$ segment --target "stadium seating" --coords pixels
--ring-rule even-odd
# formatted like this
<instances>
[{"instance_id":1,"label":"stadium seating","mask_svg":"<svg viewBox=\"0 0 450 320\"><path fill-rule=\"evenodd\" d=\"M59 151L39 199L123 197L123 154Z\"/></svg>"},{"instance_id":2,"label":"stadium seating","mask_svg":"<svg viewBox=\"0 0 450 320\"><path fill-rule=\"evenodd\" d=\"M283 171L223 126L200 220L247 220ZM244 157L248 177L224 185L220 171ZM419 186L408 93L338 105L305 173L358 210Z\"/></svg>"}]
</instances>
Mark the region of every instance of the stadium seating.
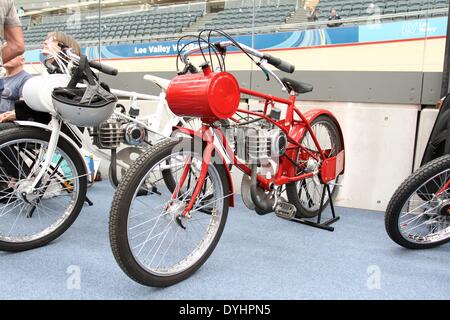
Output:
<instances>
[{"instance_id":1,"label":"stadium seating","mask_svg":"<svg viewBox=\"0 0 450 320\"><path fill-rule=\"evenodd\" d=\"M325 20L328 18L329 14L333 8L337 10L338 14L343 18L363 17L368 15L367 9L372 2L379 8L381 14L405 14L411 12L417 12L430 9L439 9L448 7L448 0L401 0L397 1L393 0L376 1L366 0L321 0L318 5L321 12L320 19ZM409 15L405 17L408 19L417 19L420 15ZM432 13L432 16L439 16L446 15L445 12ZM399 17L399 19L405 19L404 17Z\"/></svg>"},{"instance_id":2,"label":"stadium seating","mask_svg":"<svg viewBox=\"0 0 450 320\"><path fill-rule=\"evenodd\" d=\"M242 8L232 8L221 11L212 21L205 25L206 28L233 29L252 27L253 13L253 7L244 7ZM285 22L287 17L296 9L294 2L290 4L282 4L278 6L274 5L269 5L257 7L255 10L255 26L258 27L264 26L279 25Z\"/></svg>"},{"instance_id":3,"label":"stadium seating","mask_svg":"<svg viewBox=\"0 0 450 320\"><path fill-rule=\"evenodd\" d=\"M204 14L202 10L156 13L152 11L143 11L100 18L101 22L96 19L83 19L78 23L71 23L69 19L60 18L61 22L47 22L37 25L30 25L24 30L27 47L39 47L49 32L59 30L73 36L82 44L97 43L100 37L104 43L138 43L153 36L159 36L179 34L184 29L190 26ZM247 28L252 27L253 7L242 7L228 8L222 11L212 20L199 28L213 28L228 29ZM289 3L271 4L263 4L255 8L255 27L282 25L288 16L296 9L295 1Z\"/></svg>"},{"instance_id":4,"label":"stadium seating","mask_svg":"<svg viewBox=\"0 0 450 320\"><path fill-rule=\"evenodd\" d=\"M148 11L143 11L134 13L101 18L101 23L96 19L83 19L77 23L67 19L67 22L49 22L34 26L30 25L24 32L27 46L40 46L48 33L56 30L63 31L70 35L74 36L80 42L96 42L100 37L107 42L113 39L122 42L128 42L128 38L148 38L154 35L159 35L180 33L183 29L191 24L204 14L202 10L193 11L162 13L155 13Z\"/></svg>"}]
</instances>

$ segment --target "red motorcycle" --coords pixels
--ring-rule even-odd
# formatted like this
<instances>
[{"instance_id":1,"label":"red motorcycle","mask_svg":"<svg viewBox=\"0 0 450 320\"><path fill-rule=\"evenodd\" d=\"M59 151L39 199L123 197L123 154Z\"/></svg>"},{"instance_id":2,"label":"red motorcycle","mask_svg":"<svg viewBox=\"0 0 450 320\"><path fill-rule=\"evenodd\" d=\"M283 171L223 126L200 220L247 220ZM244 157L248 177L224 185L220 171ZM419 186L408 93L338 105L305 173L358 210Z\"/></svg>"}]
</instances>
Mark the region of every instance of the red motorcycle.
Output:
<instances>
[{"instance_id":1,"label":"red motorcycle","mask_svg":"<svg viewBox=\"0 0 450 320\"><path fill-rule=\"evenodd\" d=\"M229 206L234 206L234 192L232 175L230 169L234 166L244 173L241 185L241 195L246 206L260 214L274 213L287 219L316 217L333 194L338 177L343 173L345 156L342 132L336 119L328 110L318 109L302 113L295 105L297 95L311 91L313 86L286 78L281 79L268 67L268 63L284 72L294 73L294 66L270 55L236 42L222 32L230 40L213 43L199 36L198 45L188 49L181 49L177 61L184 62L184 67L170 83L166 98L171 109L177 115L201 118L199 129L176 128L172 139L151 147L129 168L116 191L110 215L110 241L115 258L126 274L141 284L160 287L174 284L192 275L209 257L219 240L225 225ZM238 48L261 68L268 78L273 76L290 98L281 98L240 87L234 76L224 70L227 48L232 46ZM242 95L264 99L263 110L251 110L239 107ZM205 60L199 73L188 58L197 52ZM214 55L220 66L213 70ZM331 186L326 194L324 185Z\"/></svg>"}]
</instances>

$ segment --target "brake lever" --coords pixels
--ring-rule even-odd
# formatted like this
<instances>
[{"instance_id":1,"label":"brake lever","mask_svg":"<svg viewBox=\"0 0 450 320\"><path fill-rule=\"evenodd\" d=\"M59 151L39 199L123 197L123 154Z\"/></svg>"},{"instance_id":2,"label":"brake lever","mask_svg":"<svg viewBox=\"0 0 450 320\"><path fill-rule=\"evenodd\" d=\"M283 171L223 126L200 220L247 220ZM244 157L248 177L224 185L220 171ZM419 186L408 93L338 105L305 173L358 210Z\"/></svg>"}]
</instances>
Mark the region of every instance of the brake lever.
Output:
<instances>
[{"instance_id":1,"label":"brake lever","mask_svg":"<svg viewBox=\"0 0 450 320\"><path fill-rule=\"evenodd\" d=\"M186 63L183 69L183 70L177 73L179 75L184 75L188 73L188 72L193 74L198 73L198 71L195 66L190 63Z\"/></svg>"},{"instance_id":2,"label":"brake lever","mask_svg":"<svg viewBox=\"0 0 450 320\"><path fill-rule=\"evenodd\" d=\"M258 64L257 62L258 68L259 66L261 70L262 70L266 77L266 81L270 81L269 71L265 66L265 62L267 62L263 59L262 58Z\"/></svg>"},{"instance_id":3,"label":"brake lever","mask_svg":"<svg viewBox=\"0 0 450 320\"><path fill-rule=\"evenodd\" d=\"M188 69L190 73L194 74L198 73L198 70L194 65L190 64L189 67L189 69Z\"/></svg>"},{"instance_id":4,"label":"brake lever","mask_svg":"<svg viewBox=\"0 0 450 320\"><path fill-rule=\"evenodd\" d=\"M262 69L266 77L266 81L270 81L270 78L269 74L266 70Z\"/></svg>"},{"instance_id":5,"label":"brake lever","mask_svg":"<svg viewBox=\"0 0 450 320\"><path fill-rule=\"evenodd\" d=\"M281 85L282 91L287 92L288 92L288 90L279 77L271 70L266 67L266 60L263 59L262 62L259 63L259 67L263 70L264 74L266 74L267 78L269 78L269 74L270 75L277 80L276 81Z\"/></svg>"},{"instance_id":6,"label":"brake lever","mask_svg":"<svg viewBox=\"0 0 450 320\"><path fill-rule=\"evenodd\" d=\"M188 65L186 64L183 69L183 70L178 72L177 75L183 75L187 74L188 70Z\"/></svg>"}]
</instances>

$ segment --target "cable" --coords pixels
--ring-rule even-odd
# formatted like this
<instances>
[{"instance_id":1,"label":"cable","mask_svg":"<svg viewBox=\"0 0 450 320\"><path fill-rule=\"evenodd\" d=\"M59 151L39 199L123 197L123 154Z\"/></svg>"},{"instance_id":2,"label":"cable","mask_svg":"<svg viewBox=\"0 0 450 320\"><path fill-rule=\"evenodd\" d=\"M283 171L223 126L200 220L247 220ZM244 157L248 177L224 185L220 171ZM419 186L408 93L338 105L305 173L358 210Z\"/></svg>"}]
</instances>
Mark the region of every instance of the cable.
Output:
<instances>
[{"instance_id":1,"label":"cable","mask_svg":"<svg viewBox=\"0 0 450 320\"><path fill-rule=\"evenodd\" d=\"M226 71L225 60L224 54L221 52L220 51L220 55L222 59L223 67L223 71ZM211 33L214 31L210 30L209 29L208 36L208 40L209 44L211 41L210 38L211 40ZM201 33L204 31L201 31L200 34L201 36ZM223 52L226 54L226 51ZM216 47L215 45L214 48ZM210 55L211 57L211 54Z\"/></svg>"},{"instance_id":2,"label":"cable","mask_svg":"<svg viewBox=\"0 0 450 320\"><path fill-rule=\"evenodd\" d=\"M234 46L247 55L247 57L251 60L262 70L261 66L260 66L259 62L256 62L254 58L249 53L245 51L239 43L232 37L229 34L222 30L216 29L205 29L200 32L200 35L202 32L209 31L210 33L215 32L221 35L232 42Z\"/></svg>"},{"instance_id":3,"label":"cable","mask_svg":"<svg viewBox=\"0 0 450 320\"><path fill-rule=\"evenodd\" d=\"M216 58L219 64L220 71L226 71L225 60L225 54L214 44L211 41L212 34L216 33L221 36L228 40L238 49L243 53L252 61L262 70L264 71L261 66L260 63L255 60L252 55L247 52L236 40L223 30L215 29L202 29L197 36L192 34L183 36L178 39L177 44L178 51L176 61L176 68L178 73L180 72L179 65L180 60L184 63L181 58L182 53L186 48L188 46L197 43L199 47L199 50L205 62L208 63L208 59L206 58L204 49L201 44L206 44L208 49L209 62L213 71L214 68L212 52L214 52ZM180 43L183 39L187 39L189 38L194 39L180 47ZM207 40L202 36L205 32L207 35Z\"/></svg>"},{"instance_id":4,"label":"cable","mask_svg":"<svg viewBox=\"0 0 450 320\"><path fill-rule=\"evenodd\" d=\"M208 41L201 37L201 34L197 35L186 35L178 39L177 44L178 52L177 56L176 63L177 72L179 73L179 61L182 60L181 57L182 51L188 46L192 44L196 43L199 45L199 49L205 62L207 63L208 61L205 55L202 47L202 43L208 44L209 50L213 49L221 71L224 71L224 60L222 56L222 62L219 57L220 52ZM186 38L193 38L196 39L189 42L188 42L180 48L180 41ZM213 67L212 55L210 53L210 62L212 69Z\"/></svg>"}]
</instances>

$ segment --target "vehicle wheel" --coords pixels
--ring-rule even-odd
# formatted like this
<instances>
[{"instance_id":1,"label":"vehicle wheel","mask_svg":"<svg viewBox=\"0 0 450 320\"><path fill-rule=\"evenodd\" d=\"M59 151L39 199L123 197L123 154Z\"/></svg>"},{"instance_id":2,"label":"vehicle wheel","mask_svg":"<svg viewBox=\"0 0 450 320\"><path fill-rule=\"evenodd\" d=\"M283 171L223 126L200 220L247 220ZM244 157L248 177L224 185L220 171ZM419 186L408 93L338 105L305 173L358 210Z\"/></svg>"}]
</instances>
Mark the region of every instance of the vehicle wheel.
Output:
<instances>
[{"instance_id":1,"label":"vehicle wheel","mask_svg":"<svg viewBox=\"0 0 450 320\"><path fill-rule=\"evenodd\" d=\"M0 131L0 250L7 251L23 251L43 246L63 234L73 223L81 210L86 197L87 179L83 160L76 148L62 137L60 138L49 169L36 189L36 193L24 196L26 188L31 186L32 178L37 175L40 167L44 161L50 137L50 132L39 128L24 127Z\"/></svg>"},{"instance_id":2,"label":"vehicle wheel","mask_svg":"<svg viewBox=\"0 0 450 320\"><path fill-rule=\"evenodd\" d=\"M207 179L190 214L191 218L180 216L190 199L199 174L202 161L201 147L200 152L192 151L192 139L187 139L191 142L179 141L164 141L149 148L147 152L136 160L127 171L115 194L110 215L110 240L113 253L122 270L132 279L143 285L161 287L172 285L189 277L207 260L217 244L224 228L228 212L230 191L225 169L222 164L211 164L208 169ZM176 181L180 181L187 159L192 159L185 181L174 201L172 192L164 181L162 172L169 169ZM138 196L138 190L147 189L147 195Z\"/></svg>"},{"instance_id":3,"label":"vehicle wheel","mask_svg":"<svg viewBox=\"0 0 450 320\"><path fill-rule=\"evenodd\" d=\"M296 216L300 218L312 218L316 216L320 213L320 203L323 191L323 186L317 173L311 178L306 179L292 183L286 185L286 191L289 201L296 206L297 211ZM326 115L321 115L312 121L311 126L314 133L323 151L328 150L329 157L336 156L339 152L343 150L343 142L339 133L338 127L333 119ZM318 151L309 132L307 132L301 140L301 144L311 152L318 154ZM312 159L310 156L299 151L297 158L297 163L299 166L298 174L301 174L306 166L308 159ZM329 201L328 193L325 190L324 203L324 208L328 205ZM332 196L335 195L337 188L332 184L330 186ZM337 183L339 177L337 177L332 183Z\"/></svg>"},{"instance_id":4,"label":"vehicle wheel","mask_svg":"<svg viewBox=\"0 0 450 320\"><path fill-rule=\"evenodd\" d=\"M398 244L406 248L413 249L423 249L435 247L450 241L450 154L436 159L426 164L411 175L401 184L392 197L387 207L385 215L385 227L388 234L391 239Z\"/></svg>"}]
</instances>

